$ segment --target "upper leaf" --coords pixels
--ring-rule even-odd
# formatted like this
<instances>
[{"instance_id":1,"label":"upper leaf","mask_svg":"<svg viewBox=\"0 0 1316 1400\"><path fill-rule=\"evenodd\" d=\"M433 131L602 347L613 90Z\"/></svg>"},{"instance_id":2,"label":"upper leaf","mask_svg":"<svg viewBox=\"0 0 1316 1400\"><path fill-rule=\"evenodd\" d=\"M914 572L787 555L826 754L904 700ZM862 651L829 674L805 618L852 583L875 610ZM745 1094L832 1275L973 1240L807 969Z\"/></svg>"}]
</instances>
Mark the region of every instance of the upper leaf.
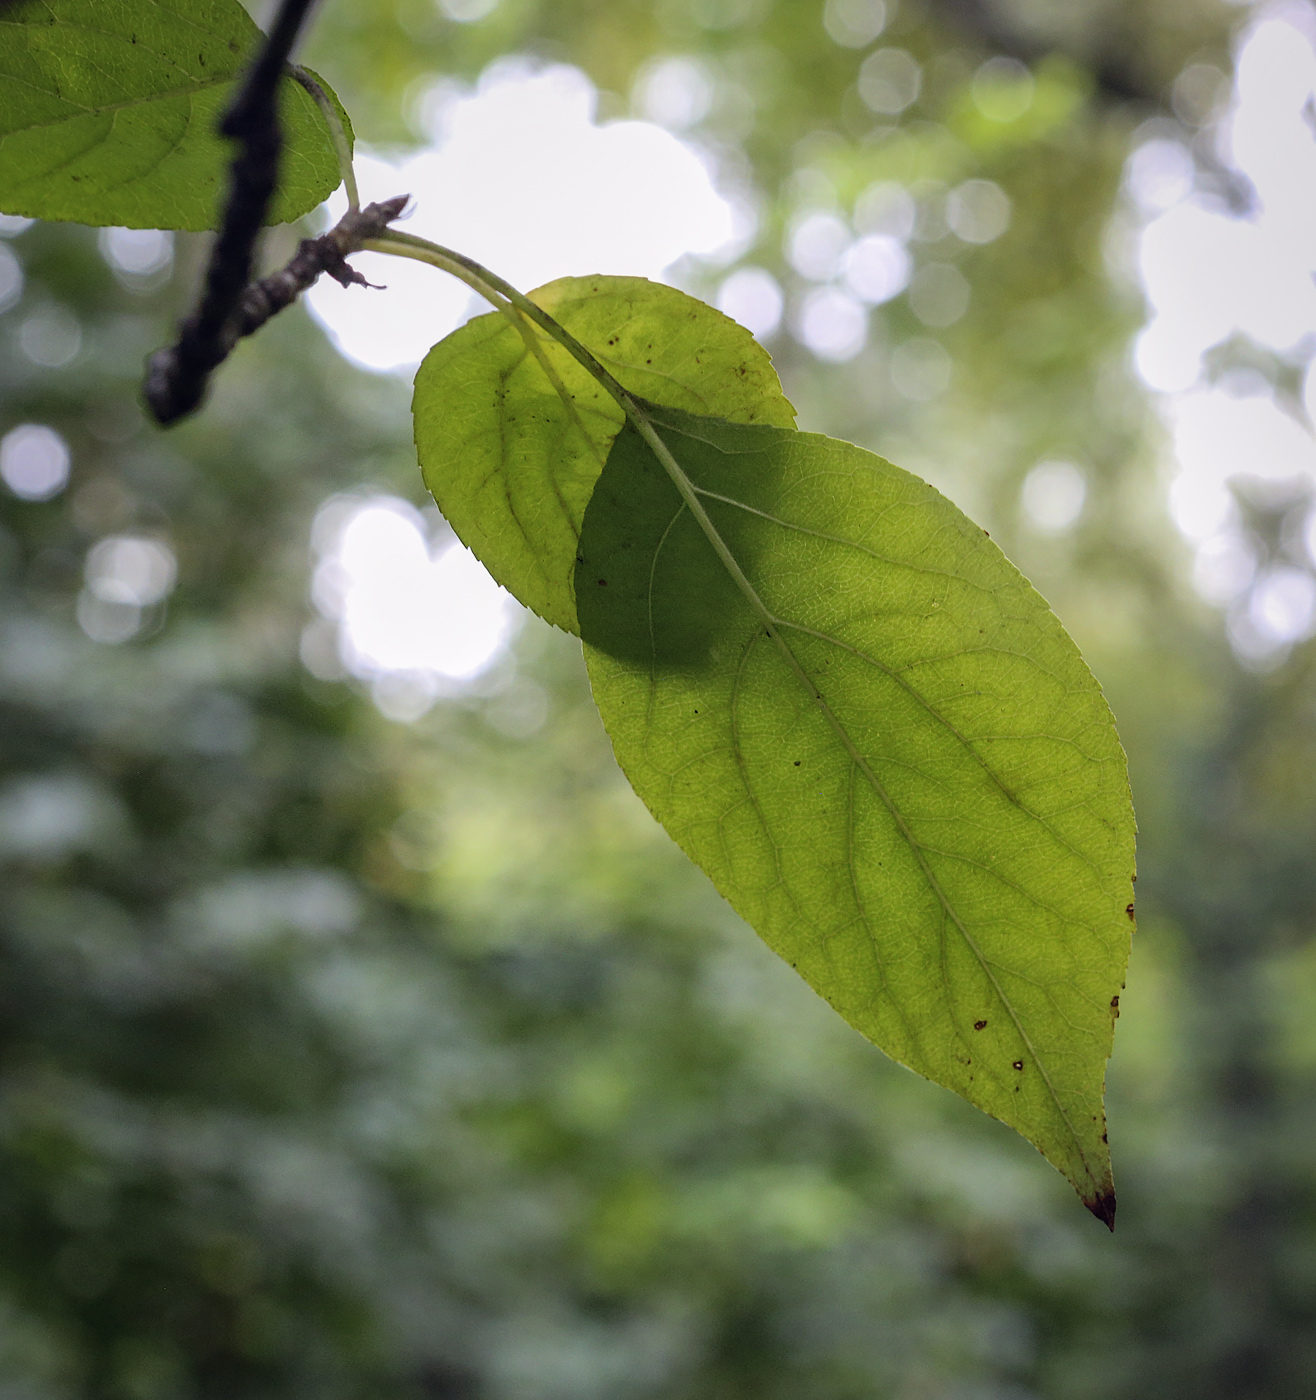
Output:
<instances>
[{"instance_id":1,"label":"upper leaf","mask_svg":"<svg viewBox=\"0 0 1316 1400\"><path fill-rule=\"evenodd\" d=\"M1135 830L1123 753L1103 694L1056 616L986 535L929 485L864 450L820 436L700 419L652 407L654 425L676 459L666 469L631 426L618 436L585 518L577 580L581 629L595 697L622 769L653 812L738 911L851 1023L897 1060L961 1094L1029 1138L1074 1184L1093 1213L1112 1224L1114 1201L1103 1110L1104 1073L1130 943Z\"/></svg>"},{"instance_id":2,"label":"upper leaf","mask_svg":"<svg viewBox=\"0 0 1316 1400\"><path fill-rule=\"evenodd\" d=\"M239 76L260 41L260 31L235 0L24 0L0 13L0 210L12 214L101 225L202 230L216 226L233 148L216 132ZM280 106L285 142L279 185L268 216L271 222L288 221L311 210L335 189L341 178L331 136L315 101L290 77L281 82Z\"/></svg>"},{"instance_id":3,"label":"upper leaf","mask_svg":"<svg viewBox=\"0 0 1316 1400\"><path fill-rule=\"evenodd\" d=\"M474 319L432 348L417 374L413 407L418 454L427 485L453 528L502 585L541 616L572 633L577 631L573 579L579 534L586 507L624 415L612 397L559 344L497 312ZM624 386L657 402L742 422L792 426L795 418L767 354L745 329L716 310L672 288L635 277L560 278L529 295L592 352Z\"/></svg>"}]
</instances>

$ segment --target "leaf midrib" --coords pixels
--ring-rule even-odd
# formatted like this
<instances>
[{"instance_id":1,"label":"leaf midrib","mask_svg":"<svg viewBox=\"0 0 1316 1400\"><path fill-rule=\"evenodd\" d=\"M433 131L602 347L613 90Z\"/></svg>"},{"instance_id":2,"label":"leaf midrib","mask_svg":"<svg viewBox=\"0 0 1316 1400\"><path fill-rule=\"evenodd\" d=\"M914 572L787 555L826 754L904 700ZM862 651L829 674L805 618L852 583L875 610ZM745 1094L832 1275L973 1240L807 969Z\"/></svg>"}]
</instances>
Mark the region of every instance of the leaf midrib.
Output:
<instances>
[{"instance_id":1,"label":"leaf midrib","mask_svg":"<svg viewBox=\"0 0 1316 1400\"><path fill-rule=\"evenodd\" d=\"M243 56L229 50L227 37L192 23L192 27L209 38L222 44L233 61L233 66L224 71L201 78L190 79L186 85L120 101L88 106L71 105L75 110L49 121L31 123L0 134L0 141L11 135L50 128L82 117L102 115L195 94L210 88L231 84L242 70ZM45 96L69 103L62 93L45 89L15 74L0 74L0 80L23 85ZM125 43L123 35L110 31L59 21L60 28L67 28ZM170 56L144 44L136 44L146 53L185 72ZM0 27L30 30L32 26L12 21L0 21Z\"/></svg>"},{"instance_id":2,"label":"leaf midrib","mask_svg":"<svg viewBox=\"0 0 1316 1400\"><path fill-rule=\"evenodd\" d=\"M242 68L243 56L229 48L229 37L168 11L169 19L176 21L181 19L208 39L220 43L234 61L227 71L201 79L190 79L187 86L118 102L89 107L74 106L77 110L48 122L35 122L0 134L0 139L26 131L37 131L75 120L80 116L99 115L187 95L234 80ZM123 34L59 19L46 7L60 29L72 30L121 43L128 42L159 60L185 72L170 56L136 40L126 42ZM45 96L68 102L62 93L45 89L15 74L0 74L5 81L21 84ZM20 29L30 33L33 28L32 24L9 20L0 20L0 28ZM35 55L42 51L29 43L27 51Z\"/></svg>"},{"instance_id":3,"label":"leaf midrib","mask_svg":"<svg viewBox=\"0 0 1316 1400\"><path fill-rule=\"evenodd\" d=\"M190 85L114 103L107 103L92 107L82 107L48 121L33 122L0 134L0 141L10 136L49 128L90 116L101 116L136 107L141 107L182 97L192 97L205 89L231 84L236 74L231 73L224 76L198 81ZM61 94L47 92L43 89L35 89L44 95L55 97L62 101L67 101ZM21 78L8 81L22 82Z\"/></svg>"},{"instance_id":4,"label":"leaf midrib","mask_svg":"<svg viewBox=\"0 0 1316 1400\"><path fill-rule=\"evenodd\" d=\"M628 414L668 475L714 551L772 639L792 673L809 694L851 758L886 807L948 919L960 933L1016 1029L1074 1143L1080 1159L1095 1190L1102 1190L1102 1183L1090 1165L1082 1143L1041 1058L1012 1003L1000 983L994 969L948 899L928 861L924 849L886 789L778 629L779 624L760 597L699 499L699 493L641 406L632 399Z\"/></svg>"},{"instance_id":5,"label":"leaf midrib","mask_svg":"<svg viewBox=\"0 0 1316 1400\"><path fill-rule=\"evenodd\" d=\"M1065 850L1096 874L1100 874L1096 862L1063 837L1048 819L1032 809L1007 785L978 752L974 743L901 674L866 652L830 634L774 615L774 624L808 635L848 653L877 670L902 689L936 722L942 726L969 754L1001 794L1027 817L1035 821ZM963 582L983 593L991 591L984 585L961 579L946 570L938 570L891 558L864 544L793 522L728 496L691 484L692 489L700 496L746 512L783 529L856 550L888 566ZM698 438L716 451L721 449L704 438Z\"/></svg>"},{"instance_id":6,"label":"leaf midrib","mask_svg":"<svg viewBox=\"0 0 1316 1400\"><path fill-rule=\"evenodd\" d=\"M1096 862L1063 837L1048 819L1032 809L1006 785L978 751L974 743L949 719L899 673L866 652L832 635L791 620L774 616L773 621L777 625L815 638L853 656L858 660L871 666L897 685L918 704L928 716L943 727L970 756L1004 798L1030 819L1037 822L1062 848L1085 865L1095 874L1099 873Z\"/></svg>"}]
</instances>

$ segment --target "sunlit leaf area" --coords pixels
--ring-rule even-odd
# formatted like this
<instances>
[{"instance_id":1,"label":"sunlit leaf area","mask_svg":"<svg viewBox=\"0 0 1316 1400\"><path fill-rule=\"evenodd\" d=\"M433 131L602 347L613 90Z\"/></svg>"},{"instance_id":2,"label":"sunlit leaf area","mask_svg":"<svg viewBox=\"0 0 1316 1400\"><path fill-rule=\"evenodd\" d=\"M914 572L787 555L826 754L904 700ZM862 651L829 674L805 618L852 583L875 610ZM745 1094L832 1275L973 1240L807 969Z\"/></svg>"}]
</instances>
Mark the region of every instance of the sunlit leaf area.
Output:
<instances>
[{"instance_id":1,"label":"sunlit leaf area","mask_svg":"<svg viewBox=\"0 0 1316 1400\"><path fill-rule=\"evenodd\" d=\"M18 1400L1281 1400L1316 1393L1316 15L1308 0L1070 0L322 0L301 52L352 113L363 198L413 197L403 229L463 250L526 290L564 278L647 277L710 303L766 346L801 429L851 441L931 483L1025 573L1081 648L1120 726L1138 815L1137 931L1106 1084L1120 1229L1109 1236L1032 1146L954 1095L885 1059L757 938L631 792L591 700L579 640L513 601L464 547L424 487L412 435L411 378L433 344L486 309L435 268L367 252L353 260L379 290L323 282L232 355L200 415L164 433L138 407L142 365L192 303L209 236L0 217L0 1397ZM343 192L264 240L270 268L345 209ZM622 647L598 693L657 683L626 665Z\"/></svg>"}]
</instances>

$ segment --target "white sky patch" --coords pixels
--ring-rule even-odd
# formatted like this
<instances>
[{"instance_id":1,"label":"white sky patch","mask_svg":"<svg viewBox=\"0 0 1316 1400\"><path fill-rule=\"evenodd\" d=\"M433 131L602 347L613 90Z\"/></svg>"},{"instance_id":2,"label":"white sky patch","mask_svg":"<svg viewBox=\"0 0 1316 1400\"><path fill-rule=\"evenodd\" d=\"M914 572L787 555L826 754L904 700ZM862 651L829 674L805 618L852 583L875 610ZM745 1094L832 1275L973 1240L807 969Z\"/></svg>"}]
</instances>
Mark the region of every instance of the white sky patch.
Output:
<instances>
[{"instance_id":1,"label":"white sky patch","mask_svg":"<svg viewBox=\"0 0 1316 1400\"><path fill-rule=\"evenodd\" d=\"M1262 392L1235 397L1225 389L1201 389L1175 397L1167 407L1180 471L1171 488L1171 509L1177 524L1188 539L1205 542L1235 521L1236 509L1227 484L1231 477L1246 476L1276 483L1307 476L1316 482L1316 440L1299 422L1277 406L1272 393Z\"/></svg>"},{"instance_id":2,"label":"white sky patch","mask_svg":"<svg viewBox=\"0 0 1316 1400\"><path fill-rule=\"evenodd\" d=\"M389 717L405 721L420 717L439 696L454 694L479 678L502 656L522 614L520 608L446 528L433 532L426 516L398 497L379 495L371 497L335 497L317 515L312 538L319 560L312 583L312 597L323 618L336 625L337 661L345 672L372 683L375 701ZM303 644L304 661L323 678L334 678L333 658L323 656L314 624Z\"/></svg>"},{"instance_id":3,"label":"white sky patch","mask_svg":"<svg viewBox=\"0 0 1316 1400\"><path fill-rule=\"evenodd\" d=\"M1163 395L1162 412L1172 433L1177 469L1169 491L1173 518L1198 552L1193 581L1204 598L1229 610L1229 638L1244 661L1261 666L1276 664L1292 643L1312 633L1314 591L1308 558L1262 566L1249 548L1230 481L1242 477L1275 484L1276 499L1316 487L1316 441L1312 427L1279 401L1261 375L1235 369L1209 384L1203 357L1236 335L1299 368L1311 359L1316 339L1316 135L1309 117L1316 99L1316 53L1308 11L1282 2L1262 10L1240 39L1232 103L1214 132L1220 159L1239 173L1256 194L1249 212L1237 214L1210 198L1192 193L1192 163L1185 148L1167 138L1147 142L1132 156L1125 176L1129 192L1146 219L1139 244L1139 268L1152 315L1135 346L1134 364L1147 386ZM1315 420L1316 392L1306 395L1307 420Z\"/></svg>"},{"instance_id":4,"label":"white sky patch","mask_svg":"<svg viewBox=\"0 0 1316 1400\"><path fill-rule=\"evenodd\" d=\"M730 257L744 234L733 205L717 193L700 155L667 130L646 121L594 122L597 91L582 71L562 65L536 69L527 60L505 60L488 68L473 92L436 105L440 112L434 144L393 164L363 152L355 161L363 202L410 192L416 209L399 227L470 255L525 291L562 276L596 273L657 278L685 254ZM386 285L387 293L340 287L325 277L307 296L311 309L349 359L374 370L409 369L474 310L483 309L465 286L433 268L382 254L354 255L353 264L372 282ZM341 191L328 202L335 219L346 207Z\"/></svg>"}]
</instances>

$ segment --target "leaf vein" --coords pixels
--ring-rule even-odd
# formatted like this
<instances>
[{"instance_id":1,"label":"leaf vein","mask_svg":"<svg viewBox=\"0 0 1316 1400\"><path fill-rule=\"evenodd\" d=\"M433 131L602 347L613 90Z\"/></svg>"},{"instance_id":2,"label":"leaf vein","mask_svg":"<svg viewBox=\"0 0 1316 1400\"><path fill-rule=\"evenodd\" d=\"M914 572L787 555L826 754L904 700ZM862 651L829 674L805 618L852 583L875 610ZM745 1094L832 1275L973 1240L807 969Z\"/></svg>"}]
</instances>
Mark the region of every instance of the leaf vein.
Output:
<instances>
[{"instance_id":1,"label":"leaf vein","mask_svg":"<svg viewBox=\"0 0 1316 1400\"><path fill-rule=\"evenodd\" d=\"M942 941L947 921L954 926L985 973L1002 1007L1006 1011L1032 1060L1093 1184L1100 1181L1088 1162L1082 1142L1057 1091L1044 1062L1020 1016L963 920L953 907L929 863L925 851L895 803L841 721L805 669L703 506L691 481L643 408L631 399L627 410L641 436L646 440L698 522L710 544L799 681L813 695L824 718L891 815L943 910Z\"/></svg>"}]
</instances>

